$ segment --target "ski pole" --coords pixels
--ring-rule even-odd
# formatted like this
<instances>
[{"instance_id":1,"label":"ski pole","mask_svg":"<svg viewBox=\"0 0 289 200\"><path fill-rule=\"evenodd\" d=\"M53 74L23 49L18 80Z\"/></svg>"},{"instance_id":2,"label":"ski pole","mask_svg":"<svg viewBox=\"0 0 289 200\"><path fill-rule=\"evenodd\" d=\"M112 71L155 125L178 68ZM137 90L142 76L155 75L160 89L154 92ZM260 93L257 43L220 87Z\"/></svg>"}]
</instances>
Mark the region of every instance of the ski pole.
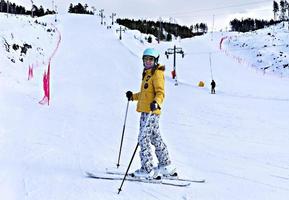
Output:
<instances>
[{"instance_id":1,"label":"ski pole","mask_svg":"<svg viewBox=\"0 0 289 200\"><path fill-rule=\"evenodd\" d=\"M126 178L131 165L134 158L139 145L139 144L138 142L135 148L134 152L131 159L125 174L120 187L118 190L118 194L122 191L122 189L121 191L123 185ZM147 129L147 126L150 119L151 115L152 112L150 112L147 118L144 128Z\"/></svg>"},{"instance_id":2,"label":"ski pole","mask_svg":"<svg viewBox=\"0 0 289 200\"><path fill-rule=\"evenodd\" d=\"M129 104L129 100L128 99L126 110L124 123L122 133L120 146L118 160L117 165L117 169L120 165L120 160L122 148L123 141L125 129L127 116Z\"/></svg>"},{"instance_id":3,"label":"ski pole","mask_svg":"<svg viewBox=\"0 0 289 200\"><path fill-rule=\"evenodd\" d=\"M133 154L129 164L125 174L120 187L118 190L118 195L121 191L123 190L121 190L124 183L125 179L127 175L131 165L135 155L139 145L139 144L138 142L136 146Z\"/></svg>"}]
</instances>

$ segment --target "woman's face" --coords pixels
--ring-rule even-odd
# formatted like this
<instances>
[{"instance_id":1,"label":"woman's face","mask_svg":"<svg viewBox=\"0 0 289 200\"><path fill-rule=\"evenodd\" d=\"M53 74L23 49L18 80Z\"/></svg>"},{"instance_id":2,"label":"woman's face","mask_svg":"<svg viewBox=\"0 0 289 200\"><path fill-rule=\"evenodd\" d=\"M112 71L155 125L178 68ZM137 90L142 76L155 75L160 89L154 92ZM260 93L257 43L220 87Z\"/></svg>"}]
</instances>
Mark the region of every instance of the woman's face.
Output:
<instances>
[{"instance_id":1,"label":"woman's face","mask_svg":"<svg viewBox=\"0 0 289 200\"><path fill-rule=\"evenodd\" d=\"M155 60L154 57L149 56L145 56L143 59L144 65L146 69L152 68L154 65Z\"/></svg>"}]
</instances>

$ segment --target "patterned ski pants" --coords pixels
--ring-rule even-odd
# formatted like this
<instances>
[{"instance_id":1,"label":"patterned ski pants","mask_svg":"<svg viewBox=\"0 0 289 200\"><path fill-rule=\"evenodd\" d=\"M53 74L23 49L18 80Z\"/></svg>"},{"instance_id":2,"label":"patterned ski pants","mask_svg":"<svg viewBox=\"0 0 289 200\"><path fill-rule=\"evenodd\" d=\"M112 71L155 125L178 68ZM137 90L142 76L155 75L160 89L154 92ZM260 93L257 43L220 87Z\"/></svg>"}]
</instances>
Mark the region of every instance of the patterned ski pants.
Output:
<instances>
[{"instance_id":1,"label":"patterned ski pants","mask_svg":"<svg viewBox=\"0 0 289 200\"><path fill-rule=\"evenodd\" d=\"M149 115L148 113L141 113L140 122L140 130L138 138L138 140L141 150L140 149L141 168L149 172L153 169L153 159L151 147L150 143L155 146L155 153L158 160L158 166L165 166L170 164L171 162L169 158L167 147L165 143L163 141L160 134L159 125L159 115L153 114Z\"/></svg>"}]
</instances>

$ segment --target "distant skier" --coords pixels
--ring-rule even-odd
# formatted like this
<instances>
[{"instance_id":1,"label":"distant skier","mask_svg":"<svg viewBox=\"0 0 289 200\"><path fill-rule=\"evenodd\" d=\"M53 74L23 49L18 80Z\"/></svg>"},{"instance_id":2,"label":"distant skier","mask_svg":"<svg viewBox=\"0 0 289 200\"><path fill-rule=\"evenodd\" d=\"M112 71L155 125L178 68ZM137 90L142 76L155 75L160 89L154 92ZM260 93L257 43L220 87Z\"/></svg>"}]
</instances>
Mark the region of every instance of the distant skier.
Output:
<instances>
[{"instance_id":1,"label":"distant skier","mask_svg":"<svg viewBox=\"0 0 289 200\"><path fill-rule=\"evenodd\" d=\"M212 80L211 83L211 94L215 94L215 90L216 84L214 80Z\"/></svg>"},{"instance_id":2,"label":"distant skier","mask_svg":"<svg viewBox=\"0 0 289 200\"><path fill-rule=\"evenodd\" d=\"M163 141L160 133L159 126L159 120L161 112L160 107L163 101L165 96L164 85L164 73L165 67L159 64L158 63L159 56L159 52L153 48L149 48L144 51L142 59L143 61L144 69L142 75L142 81L141 85L140 92L134 94L130 91L126 91L126 96L129 100L133 101L137 101L137 111L141 112L140 121L140 128L138 137L138 141L140 146L140 150L141 168L135 171L134 175L138 177L153 178L160 176L167 176L176 174L176 168L172 165L169 157L168 150L166 145ZM155 153L158 160L158 166L154 167L153 163L153 159L151 147L151 144L155 146Z\"/></svg>"}]
</instances>

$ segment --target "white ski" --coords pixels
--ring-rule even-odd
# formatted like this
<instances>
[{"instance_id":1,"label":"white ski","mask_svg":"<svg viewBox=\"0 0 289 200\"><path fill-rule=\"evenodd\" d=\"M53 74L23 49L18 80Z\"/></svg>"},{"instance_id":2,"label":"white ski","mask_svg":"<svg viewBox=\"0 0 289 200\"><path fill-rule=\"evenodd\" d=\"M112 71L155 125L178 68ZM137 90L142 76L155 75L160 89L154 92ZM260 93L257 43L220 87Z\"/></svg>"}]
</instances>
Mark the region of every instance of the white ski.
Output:
<instances>
[{"instance_id":1,"label":"white ski","mask_svg":"<svg viewBox=\"0 0 289 200\"><path fill-rule=\"evenodd\" d=\"M162 180L174 180L186 182L197 183L205 183L205 179L201 179L197 180L198 179L190 179L180 178L177 176L164 176L163 175ZM109 171L111 170L106 169L106 172L107 174L116 175L124 176L125 174L121 172ZM129 172L128 177L132 177L132 173L130 173Z\"/></svg>"},{"instance_id":2,"label":"white ski","mask_svg":"<svg viewBox=\"0 0 289 200\"><path fill-rule=\"evenodd\" d=\"M192 183L188 182L177 182L177 180L170 180L162 179L160 180L152 179L138 178L130 176L127 176L125 180L128 181L135 182L150 183L155 184L159 184L171 186L182 187L186 187L190 185ZM123 177L119 175L107 174L106 175L96 174L90 172L86 172L86 176L89 178L107 180L123 180Z\"/></svg>"}]
</instances>

